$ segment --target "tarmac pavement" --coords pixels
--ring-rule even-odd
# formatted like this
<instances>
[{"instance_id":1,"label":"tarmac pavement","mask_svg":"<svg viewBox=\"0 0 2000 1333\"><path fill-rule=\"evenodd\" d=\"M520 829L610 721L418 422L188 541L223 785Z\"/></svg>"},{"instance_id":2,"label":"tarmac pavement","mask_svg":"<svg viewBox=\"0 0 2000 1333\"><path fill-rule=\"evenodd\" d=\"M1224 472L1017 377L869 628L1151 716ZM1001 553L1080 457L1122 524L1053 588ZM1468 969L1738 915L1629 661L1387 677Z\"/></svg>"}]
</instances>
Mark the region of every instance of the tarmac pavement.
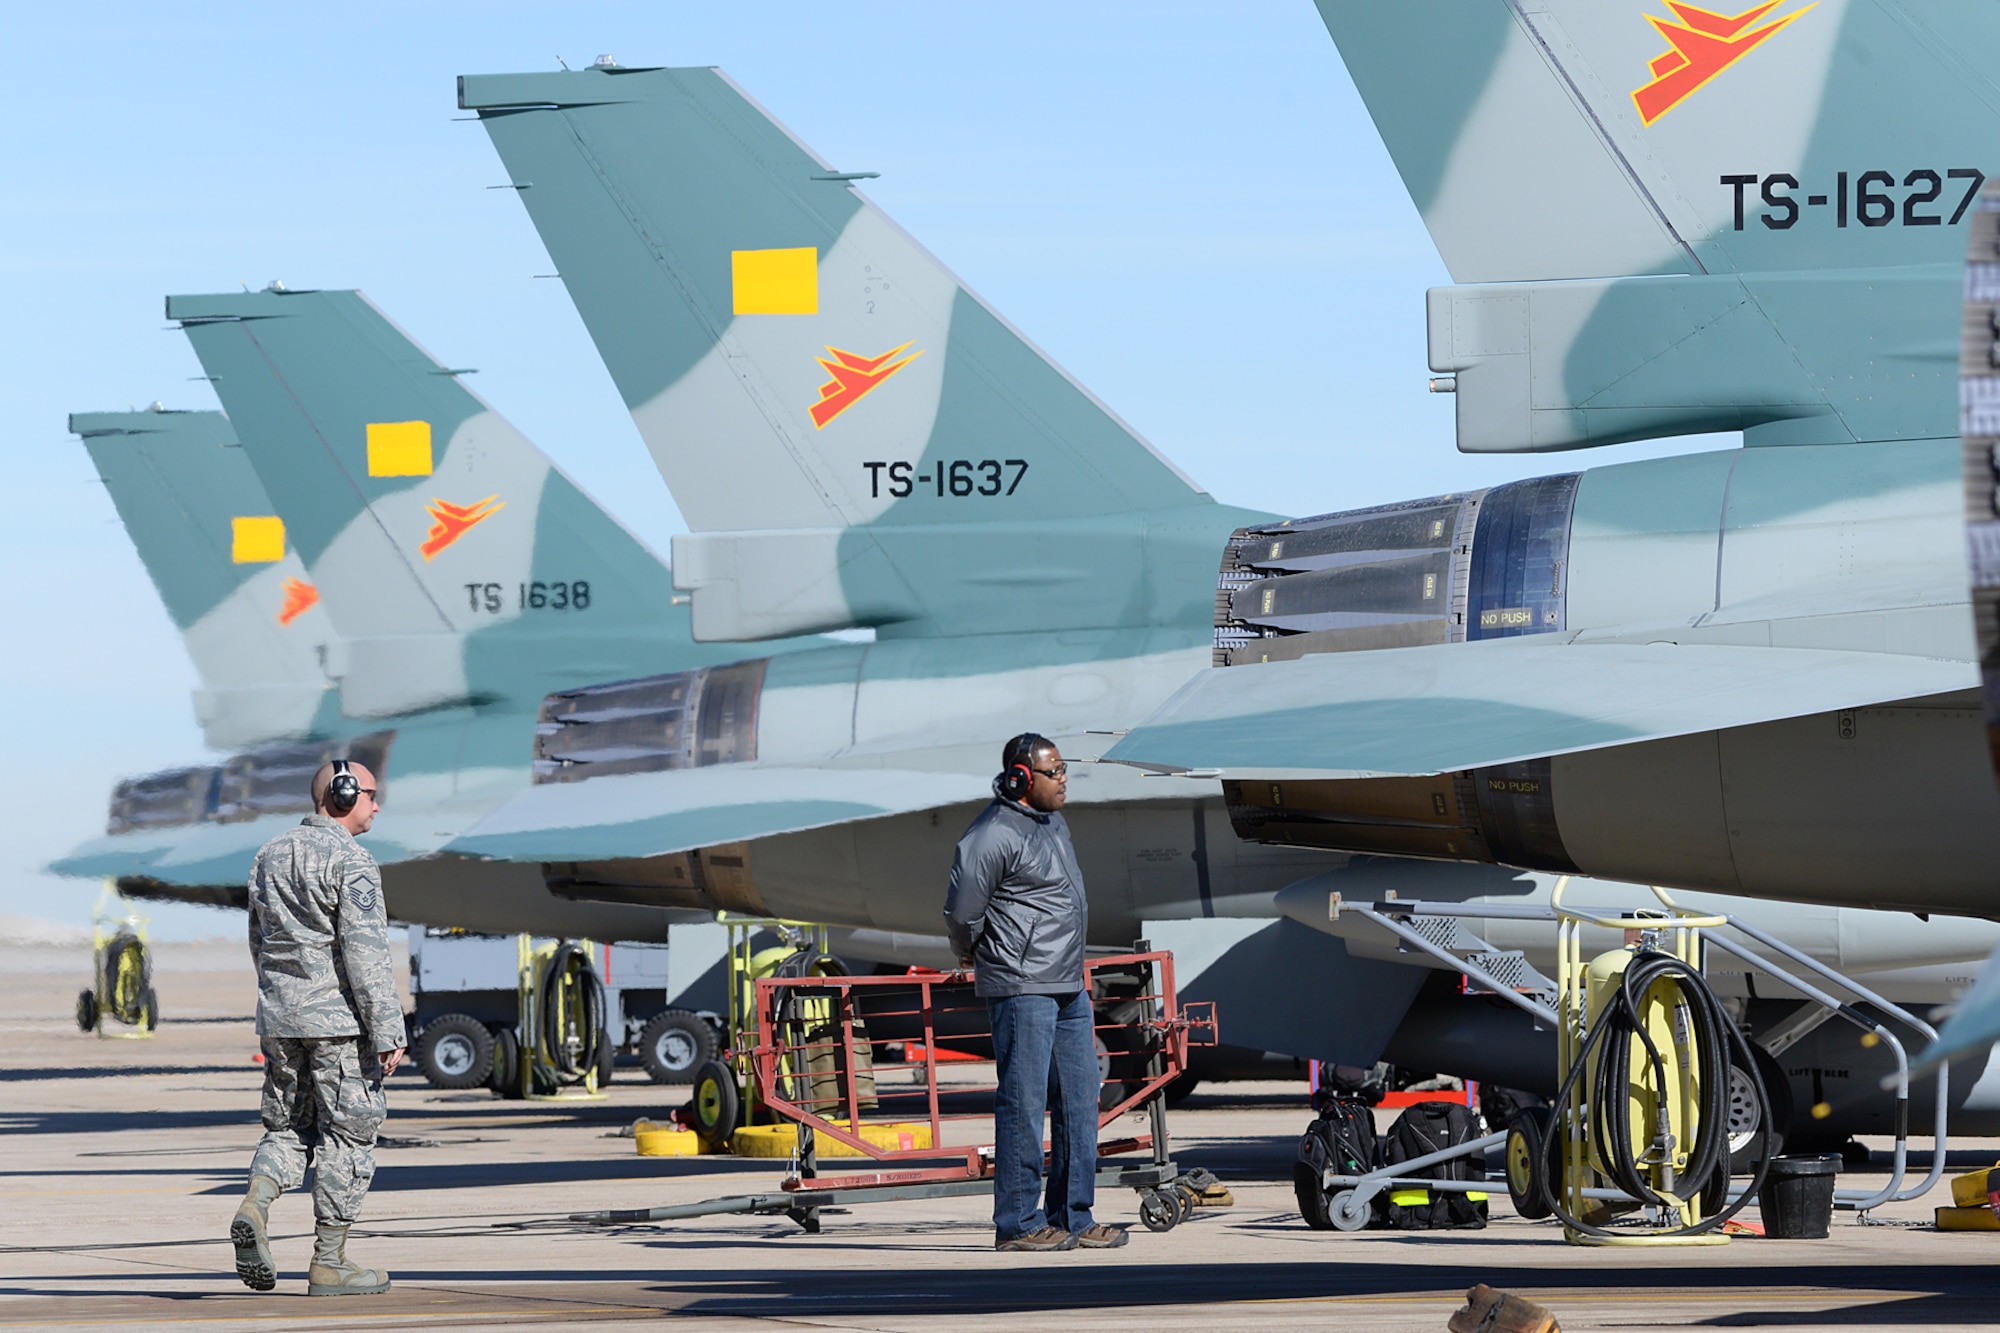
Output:
<instances>
[{"instance_id":1,"label":"tarmac pavement","mask_svg":"<svg viewBox=\"0 0 2000 1333\"><path fill-rule=\"evenodd\" d=\"M360 1263L390 1268L396 1287L384 1296L314 1299L303 1295L312 1224L309 1196L289 1194L272 1209L280 1289L258 1295L237 1282L225 1236L258 1131L252 982L246 950L230 945L161 945L155 963L164 1024L152 1041L107 1040L78 1033L71 1009L90 972L88 948L0 946L0 1328L434 1329L585 1328L923 1330L1124 1329L1441 1329L1472 1284L1483 1281L1548 1305L1567 1330L1689 1327L1890 1329L2000 1323L2000 1233L1936 1233L1929 1212L1947 1193L1882 1210L1871 1227L1840 1213L1827 1241L1740 1239L1720 1248L1596 1249L1567 1246L1554 1225L1516 1219L1500 1192L1489 1228L1475 1233L1312 1232L1295 1213L1289 1177L1295 1136L1307 1119L1300 1090L1280 1084L1223 1085L1170 1114L1177 1161L1211 1168L1235 1193L1235 1207L1202 1211L1168 1234L1144 1231L1130 1192L1100 1197L1099 1217L1135 1227L1124 1249L1032 1255L994 1253L984 1197L878 1204L826 1216L816 1237L783 1218L729 1217L605 1229L567 1222L571 1211L652 1206L776 1188L779 1162L639 1157L617 1129L683 1099L624 1068L601 1103L528 1103L431 1089L414 1073L393 1079L379 1173L350 1249ZM1954 1143L1954 1166L2000 1160L2000 1143Z\"/></svg>"}]
</instances>

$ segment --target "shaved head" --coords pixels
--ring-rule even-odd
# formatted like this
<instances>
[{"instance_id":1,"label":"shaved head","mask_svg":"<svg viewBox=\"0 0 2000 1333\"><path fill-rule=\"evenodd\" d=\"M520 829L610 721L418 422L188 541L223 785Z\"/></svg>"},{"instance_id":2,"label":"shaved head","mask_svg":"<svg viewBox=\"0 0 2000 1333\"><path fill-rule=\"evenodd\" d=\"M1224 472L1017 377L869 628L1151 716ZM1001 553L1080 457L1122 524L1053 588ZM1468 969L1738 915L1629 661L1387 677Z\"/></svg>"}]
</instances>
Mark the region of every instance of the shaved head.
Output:
<instances>
[{"instance_id":1,"label":"shaved head","mask_svg":"<svg viewBox=\"0 0 2000 1333\"><path fill-rule=\"evenodd\" d=\"M346 827L350 833L359 834L369 830L378 807L375 797L378 784L372 770L357 761L348 761L347 772L355 778L362 790L361 797L352 810L343 814L327 809L326 796L337 770L335 761L324 762L316 771L311 784L311 800L315 812L332 819Z\"/></svg>"}]
</instances>

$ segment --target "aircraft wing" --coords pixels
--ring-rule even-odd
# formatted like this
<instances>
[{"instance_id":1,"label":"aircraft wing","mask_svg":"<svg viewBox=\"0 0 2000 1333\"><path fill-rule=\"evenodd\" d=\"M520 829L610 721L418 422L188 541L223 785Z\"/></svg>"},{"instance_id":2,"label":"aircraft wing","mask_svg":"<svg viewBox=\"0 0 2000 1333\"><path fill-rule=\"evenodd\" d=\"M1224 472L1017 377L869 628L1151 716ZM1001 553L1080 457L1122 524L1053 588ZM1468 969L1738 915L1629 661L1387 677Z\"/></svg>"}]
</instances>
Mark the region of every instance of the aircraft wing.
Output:
<instances>
[{"instance_id":1,"label":"aircraft wing","mask_svg":"<svg viewBox=\"0 0 2000 1333\"><path fill-rule=\"evenodd\" d=\"M1429 775L1963 690L1978 685L1977 669L1970 662L1879 653L1747 646L1560 642L1550 636L1319 655L1201 672L1148 719L1113 746L1104 758L1152 770L1210 777L1297 780Z\"/></svg>"},{"instance_id":2,"label":"aircraft wing","mask_svg":"<svg viewBox=\"0 0 2000 1333\"><path fill-rule=\"evenodd\" d=\"M54 873L78 878L141 877L183 887L244 883L256 854L266 841L299 822L299 813L281 813L240 822L205 822L105 835L83 843L47 868ZM429 806L409 811L386 809L361 841L383 866L433 856L450 837L472 825L495 803L491 800Z\"/></svg>"},{"instance_id":3,"label":"aircraft wing","mask_svg":"<svg viewBox=\"0 0 2000 1333\"><path fill-rule=\"evenodd\" d=\"M990 778L959 772L933 772L878 768L781 766L750 763L600 777L581 782L540 784L523 791L441 850L463 856L512 861L588 861L650 857L849 822L984 800L991 796Z\"/></svg>"}]
</instances>

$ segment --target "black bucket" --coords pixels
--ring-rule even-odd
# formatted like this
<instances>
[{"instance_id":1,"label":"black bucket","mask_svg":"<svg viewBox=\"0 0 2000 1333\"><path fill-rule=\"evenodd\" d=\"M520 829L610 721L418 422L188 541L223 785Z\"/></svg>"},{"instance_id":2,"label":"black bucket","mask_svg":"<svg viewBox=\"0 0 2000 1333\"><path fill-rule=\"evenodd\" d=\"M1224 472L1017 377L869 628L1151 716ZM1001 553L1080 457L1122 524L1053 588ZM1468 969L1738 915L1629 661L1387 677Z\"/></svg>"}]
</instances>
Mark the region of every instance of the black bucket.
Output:
<instances>
[{"instance_id":1,"label":"black bucket","mask_svg":"<svg viewBox=\"0 0 2000 1333\"><path fill-rule=\"evenodd\" d=\"M1837 1171L1842 1161L1838 1155L1783 1155L1772 1159L1757 1198L1766 1236L1773 1238L1815 1239L1829 1236Z\"/></svg>"}]
</instances>

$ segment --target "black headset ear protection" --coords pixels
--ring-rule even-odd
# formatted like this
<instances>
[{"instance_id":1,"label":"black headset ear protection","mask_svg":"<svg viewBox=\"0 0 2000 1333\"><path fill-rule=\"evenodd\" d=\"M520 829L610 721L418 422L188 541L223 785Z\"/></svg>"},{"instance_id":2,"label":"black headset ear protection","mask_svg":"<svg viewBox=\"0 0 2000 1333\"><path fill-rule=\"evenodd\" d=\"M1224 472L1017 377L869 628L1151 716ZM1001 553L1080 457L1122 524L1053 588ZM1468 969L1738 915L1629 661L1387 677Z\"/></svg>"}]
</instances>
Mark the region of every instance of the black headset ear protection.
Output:
<instances>
[{"instance_id":1,"label":"black headset ear protection","mask_svg":"<svg viewBox=\"0 0 2000 1333\"><path fill-rule=\"evenodd\" d=\"M333 761L334 771L322 801L328 813L337 816L343 816L351 812L358 802L361 790L358 778L351 772L349 760L337 759Z\"/></svg>"},{"instance_id":2,"label":"black headset ear protection","mask_svg":"<svg viewBox=\"0 0 2000 1333\"><path fill-rule=\"evenodd\" d=\"M1037 749L1049 747L1050 741L1036 733L1022 733L1009 741L1003 749L1003 771L998 778L999 790L1004 798L1018 802L1024 800L1033 785L1034 773L1030 765Z\"/></svg>"},{"instance_id":3,"label":"black headset ear protection","mask_svg":"<svg viewBox=\"0 0 2000 1333\"><path fill-rule=\"evenodd\" d=\"M1008 766L1000 777L1000 789L1005 798L1017 802L1024 799L1033 786L1033 772L1027 764L1016 763Z\"/></svg>"}]
</instances>

